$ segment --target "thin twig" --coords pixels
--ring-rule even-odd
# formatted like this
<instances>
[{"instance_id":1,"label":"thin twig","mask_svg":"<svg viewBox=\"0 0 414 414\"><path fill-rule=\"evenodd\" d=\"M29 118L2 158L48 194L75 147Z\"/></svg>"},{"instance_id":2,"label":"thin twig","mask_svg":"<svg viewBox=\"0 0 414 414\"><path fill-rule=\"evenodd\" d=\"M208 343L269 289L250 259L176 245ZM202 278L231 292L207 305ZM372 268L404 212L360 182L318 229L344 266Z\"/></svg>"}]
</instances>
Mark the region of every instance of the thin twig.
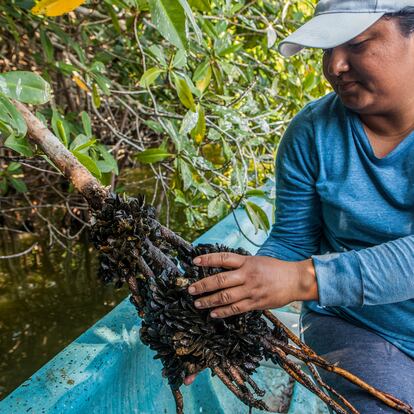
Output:
<instances>
[{"instance_id":1,"label":"thin twig","mask_svg":"<svg viewBox=\"0 0 414 414\"><path fill-rule=\"evenodd\" d=\"M31 247L22 252L10 255L2 256L0 256L0 259L11 259L23 256L29 253L36 247L37 247L38 243L36 241Z\"/></svg>"}]
</instances>

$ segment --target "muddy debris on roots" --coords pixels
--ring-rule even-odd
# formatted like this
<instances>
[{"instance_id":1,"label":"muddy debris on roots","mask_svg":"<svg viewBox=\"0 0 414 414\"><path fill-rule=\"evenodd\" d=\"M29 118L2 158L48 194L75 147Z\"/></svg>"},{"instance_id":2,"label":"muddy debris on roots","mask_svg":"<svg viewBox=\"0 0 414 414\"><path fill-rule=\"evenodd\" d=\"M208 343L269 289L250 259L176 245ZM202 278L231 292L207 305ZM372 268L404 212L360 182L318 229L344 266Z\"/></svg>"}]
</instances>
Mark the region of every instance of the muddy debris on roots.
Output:
<instances>
[{"instance_id":1,"label":"muddy debris on roots","mask_svg":"<svg viewBox=\"0 0 414 414\"><path fill-rule=\"evenodd\" d=\"M99 274L103 281L116 283L117 288L126 282L131 292L131 300L143 320L140 332L141 341L157 353L155 359L160 359L163 365L163 375L167 378L175 399L178 413L183 413L183 399L179 389L187 376L208 368L242 401L251 408L271 411L262 398L265 394L251 378L263 359L270 360L279 365L296 380L316 394L334 411L341 414L359 412L340 395L341 405L319 388L299 366L289 359L287 355L292 355L301 360L315 373L315 365L332 371L347 378L399 411L414 414L412 408L393 397L382 393L343 370L331 365L317 355L296 337L268 311L254 311L224 319L211 319L209 310L199 310L194 307L195 298L188 293L188 286L196 281L225 270L220 268L203 268L193 264L193 258L205 254L225 251L245 255L250 254L242 249L232 249L218 245L203 245L193 246L160 224L156 221L154 208L146 205L143 197L129 198L111 194L100 210L95 211L92 221L92 239L100 254L100 265ZM320 377L315 377L318 384L323 387L327 386Z\"/></svg>"}]
</instances>

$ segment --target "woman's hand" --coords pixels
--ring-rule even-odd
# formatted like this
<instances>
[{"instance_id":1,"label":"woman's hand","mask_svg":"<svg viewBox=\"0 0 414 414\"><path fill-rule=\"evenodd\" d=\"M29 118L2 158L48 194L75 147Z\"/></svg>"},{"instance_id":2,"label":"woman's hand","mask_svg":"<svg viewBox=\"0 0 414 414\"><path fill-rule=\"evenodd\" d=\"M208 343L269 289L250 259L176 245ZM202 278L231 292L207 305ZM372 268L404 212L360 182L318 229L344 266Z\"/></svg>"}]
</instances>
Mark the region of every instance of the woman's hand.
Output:
<instances>
[{"instance_id":1,"label":"woman's hand","mask_svg":"<svg viewBox=\"0 0 414 414\"><path fill-rule=\"evenodd\" d=\"M196 265L210 267L222 267L230 270L201 280L189 286L189 294L194 295L202 295L206 293L215 292L210 295L197 298L195 305L198 309L212 308L211 317L222 318L254 310L261 310L281 307L296 300L318 300L317 283L312 259L298 262L288 262L268 257L252 256L244 256L231 253L215 253L198 257L193 260ZM184 385L189 385L196 379L196 373L184 379Z\"/></svg>"},{"instance_id":2,"label":"woman's hand","mask_svg":"<svg viewBox=\"0 0 414 414\"><path fill-rule=\"evenodd\" d=\"M252 256L245 256L224 252L205 255L193 259L196 265L210 267L222 267L230 270L200 280L189 287L189 294L194 295L203 295L195 301L195 306L200 309L212 308L211 316L217 318L223 318L250 311L278 308L297 300L318 300L317 283L312 259L298 262L288 262L268 257ZM211 292L215 293L206 296L202 296Z\"/></svg>"}]
</instances>

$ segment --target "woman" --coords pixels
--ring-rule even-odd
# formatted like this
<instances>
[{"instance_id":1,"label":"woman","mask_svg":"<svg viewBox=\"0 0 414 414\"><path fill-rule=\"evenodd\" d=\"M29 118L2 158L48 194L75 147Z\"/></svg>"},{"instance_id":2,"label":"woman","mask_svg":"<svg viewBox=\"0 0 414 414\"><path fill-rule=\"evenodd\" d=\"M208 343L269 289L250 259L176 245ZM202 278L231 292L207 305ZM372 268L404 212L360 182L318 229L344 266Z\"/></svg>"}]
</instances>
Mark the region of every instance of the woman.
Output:
<instances>
[{"instance_id":1,"label":"woman","mask_svg":"<svg viewBox=\"0 0 414 414\"><path fill-rule=\"evenodd\" d=\"M246 311L280 307L296 300L305 301L302 317L302 330L305 341L318 353L356 374L371 384L414 405L414 34L414 1L373 1L325 0L319 1L314 18L280 44L280 52L288 57L306 46L324 48L323 66L324 74L335 92L307 105L292 121L279 147L276 166L276 221L270 236L255 257L244 257L232 254L214 254L196 258L194 263L205 266L222 266L230 270L198 282L189 288L190 294L205 295L196 304L201 308L212 308L212 317L225 317ZM326 375L325 379L351 402L362 414L395 412L363 392L339 379Z\"/></svg>"}]
</instances>

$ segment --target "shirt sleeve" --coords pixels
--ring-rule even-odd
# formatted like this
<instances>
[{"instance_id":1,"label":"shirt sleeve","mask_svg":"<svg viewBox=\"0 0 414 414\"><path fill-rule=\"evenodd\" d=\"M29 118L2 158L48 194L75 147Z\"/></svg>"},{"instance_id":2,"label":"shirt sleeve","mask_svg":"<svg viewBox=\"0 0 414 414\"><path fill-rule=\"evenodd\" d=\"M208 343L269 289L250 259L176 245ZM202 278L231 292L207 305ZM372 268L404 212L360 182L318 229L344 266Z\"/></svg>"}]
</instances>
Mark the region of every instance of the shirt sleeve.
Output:
<instances>
[{"instance_id":1,"label":"shirt sleeve","mask_svg":"<svg viewBox=\"0 0 414 414\"><path fill-rule=\"evenodd\" d=\"M400 239L365 249L313 257L318 284L319 296L319 305L324 306L350 306L381 305L400 302L414 298L414 234Z\"/></svg>"},{"instance_id":2,"label":"shirt sleeve","mask_svg":"<svg viewBox=\"0 0 414 414\"><path fill-rule=\"evenodd\" d=\"M276 189L275 212L275 222L268 238L256 254L260 256L268 256L288 261L304 260L319 252L321 232L321 215L320 202L315 185L318 173L318 160L315 149L314 134L310 108L307 106L293 119L279 145L276 160Z\"/></svg>"}]
</instances>

